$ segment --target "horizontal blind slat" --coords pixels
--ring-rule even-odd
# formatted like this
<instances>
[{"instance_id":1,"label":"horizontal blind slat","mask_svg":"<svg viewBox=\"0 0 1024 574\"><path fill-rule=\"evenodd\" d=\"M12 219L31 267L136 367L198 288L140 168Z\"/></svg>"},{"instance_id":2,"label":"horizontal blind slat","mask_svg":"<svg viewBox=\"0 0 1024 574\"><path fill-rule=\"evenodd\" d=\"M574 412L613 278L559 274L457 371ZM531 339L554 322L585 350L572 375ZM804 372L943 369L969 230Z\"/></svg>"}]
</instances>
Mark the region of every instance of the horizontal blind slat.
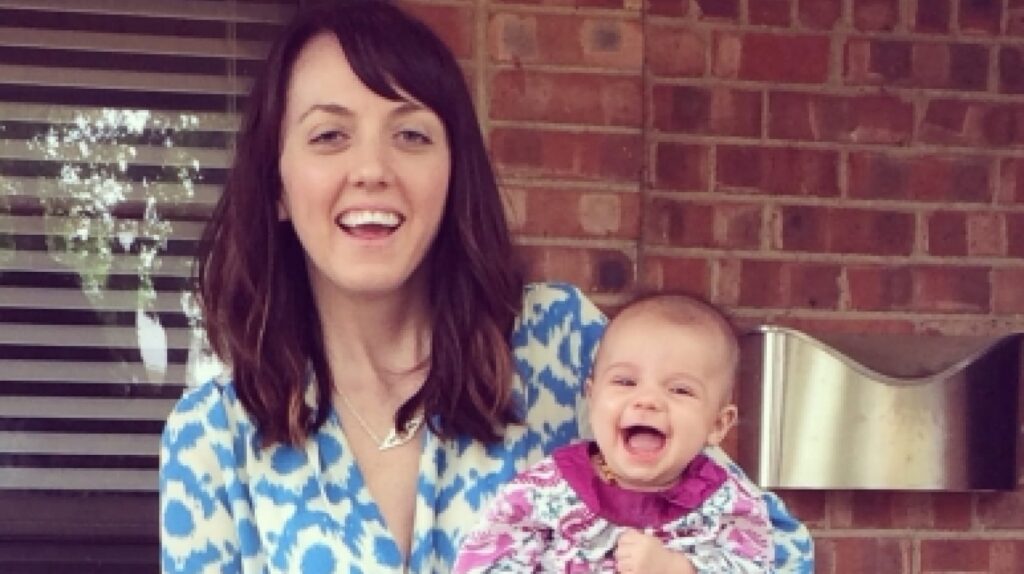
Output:
<instances>
[{"instance_id":1,"label":"horizontal blind slat","mask_svg":"<svg viewBox=\"0 0 1024 574\"><path fill-rule=\"evenodd\" d=\"M0 64L0 84L54 87L85 88L99 90L121 90L128 91L226 95L241 96L247 93L250 81L245 78L210 75L129 71L14 65Z\"/></svg>"},{"instance_id":2,"label":"horizontal blind slat","mask_svg":"<svg viewBox=\"0 0 1024 574\"><path fill-rule=\"evenodd\" d=\"M61 469L57 471L46 469L0 467L0 488L26 490L53 490L70 491L77 490L150 492L157 490L158 480L157 470L121 469Z\"/></svg>"},{"instance_id":3,"label":"horizontal blind slat","mask_svg":"<svg viewBox=\"0 0 1024 574\"><path fill-rule=\"evenodd\" d=\"M181 198L182 183L176 182L139 182L124 180L117 183L122 186L125 197L119 204L129 203L133 201L147 202L149 194L156 197L175 197L173 204L162 206L168 209L193 205L211 207L218 201L220 192L220 186L199 183L194 185L192 197ZM8 176L0 173L0 198L6 197L10 200L18 198L37 198L58 203L62 200L67 200L69 193L84 193L90 188L88 182L76 183L59 182L55 179L19 176Z\"/></svg>"},{"instance_id":4,"label":"horizontal blind slat","mask_svg":"<svg viewBox=\"0 0 1024 574\"><path fill-rule=\"evenodd\" d=\"M47 105L23 102L0 102L0 116L6 121L34 122L52 125L61 124L75 124L83 120L105 119L106 115L123 113L123 111L102 107ZM177 113L162 111L136 110L145 114L147 127L164 128L173 129L177 132L189 132L193 131L234 133L239 128L240 116L236 113L188 112Z\"/></svg>"},{"instance_id":5,"label":"horizontal blind slat","mask_svg":"<svg viewBox=\"0 0 1024 574\"><path fill-rule=\"evenodd\" d=\"M0 431L0 452L7 453L36 454L107 455L130 455L143 456L154 455L159 452L159 438L154 435L133 435L90 433L61 433L57 432L33 433L10 431Z\"/></svg>"},{"instance_id":6,"label":"horizontal blind slat","mask_svg":"<svg viewBox=\"0 0 1024 574\"><path fill-rule=\"evenodd\" d=\"M77 289L11 287L0 287L0 308L49 309L72 310L81 309L103 311L119 311L134 312L139 306L139 294L135 291L121 291L107 290L91 298L87 298ZM155 299L149 303L148 310L159 313L182 312L182 294L178 292L158 292Z\"/></svg>"},{"instance_id":7,"label":"horizontal blind slat","mask_svg":"<svg viewBox=\"0 0 1024 574\"><path fill-rule=\"evenodd\" d=\"M191 20L261 23L283 23L293 11L292 7L276 3L264 3L227 4L235 10L225 10L225 4L198 0L176 0L170 3L163 0L133 0L129 2L122 0L0 0L0 8L94 14L114 16L129 16L158 17Z\"/></svg>"},{"instance_id":8,"label":"horizontal blind slat","mask_svg":"<svg viewBox=\"0 0 1024 574\"><path fill-rule=\"evenodd\" d=\"M76 272L73 268L59 262L49 253L19 251L21 250L0 249L0 263L6 271L21 271L47 273L67 273ZM192 257L161 255L159 259L159 265L147 270L152 277L187 277L191 270ZM138 275L140 268L140 261L138 256L115 254L110 257L110 265L107 275Z\"/></svg>"},{"instance_id":9,"label":"horizontal blind slat","mask_svg":"<svg viewBox=\"0 0 1024 574\"><path fill-rule=\"evenodd\" d=\"M121 384L130 383L148 383L152 377L141 363L96 363L69 361L41 361L0 359L0 384L4 381L18 381ZM184 385L186 381L186 370L184 366L170 363L162 379L162 384ZM9 398L4 398L0 403L6 402Z\"/></svg>"},{"instance_id":10,"label":"horizontal blind slat","mask_svg":"<svg viewBox=\"0 0 1024 574\"><path fill-rule=\"evenodd\" d=\"M0 26L0 46L27 48L73 50L151 55L186 56L196 56L206 58L234 58L256 60L262 59L266 53L265 44L248 41L230 41L226 39L172 37L123 33L119 34L73 30L50 30L6 27Z\"/></svg>"},{"instance_id":11,"label":"horizontal blind slat","mask_svg":"<svg viewBox=\"0 0 1024 574\"><path fill-rule=\"evenodd\" d=\"M70 228L80 221L65 217L57 216L50 216L43 222L39 216L10 216L0 214L0 234L45 235L52 235L58 232L53 229L61 230ZM203 222L189 221L171 221L169 217L165 222L169 224L171 229L167 239L196 241L200 237L205 225ZM123 220L122 224L138 223L138 220Z\"/></svg>"},{"instance_id":12,"label":"horizontal blind slat","mask_svg":"<svg viewBox=\"0 0 1024 574\"><path fill-rule=\"evenodd\" d=\"M156 328L151 327L141 330L135 327L100 325L55 325L23 324L13 325L0 323L0 345L18 345L49 346L71 348L93 348L97 347L126 349L151 348L155 350L188 350L191 339L191 333L189 329L164 327Z\"/></svg>"},{"instance_id":13,"label":"horizontal blind slat","mask_svg":"<svg viewBox=\"0 0 1024 574\"><path fill-rule=\"evenodd\" d=\"M132 420L164 421L177 401L173 399L125 398L51 397L38 397L4 396L0 402L0 417L15 418Z\"/></svg>"}]
</instances>

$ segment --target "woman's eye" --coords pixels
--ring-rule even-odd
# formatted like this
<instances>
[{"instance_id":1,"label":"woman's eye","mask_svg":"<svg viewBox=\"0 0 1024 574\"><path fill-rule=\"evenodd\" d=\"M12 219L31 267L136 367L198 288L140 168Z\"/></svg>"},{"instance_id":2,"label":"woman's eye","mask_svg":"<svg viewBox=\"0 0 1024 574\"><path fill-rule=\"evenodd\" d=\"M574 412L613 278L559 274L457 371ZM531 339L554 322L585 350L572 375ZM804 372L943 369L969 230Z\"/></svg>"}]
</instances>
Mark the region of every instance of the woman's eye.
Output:
<instances>
[{"instance_id":1,"label":"woman's eye","mask_svg":"<svg viewBox=\"0 0 1024 574\"><path fill-rule=\"evenodd\" d=\"M396 135L397 139L402 143L416 145L428 145L432 143L432 141L428 135L422 131L411 129L402 129Z\"/></svg>"},{"instance_id":2,"label":"woman's eye","mask_svg":"<svg viewBox=\"0 0 1024 574\"><path fill-rule=\"evenodd\" d=\"M336 143L342 141L347 136L340 130L324 130L313 135L309 143L317 144L320 143Z\"/></svg>"}]
</instances>

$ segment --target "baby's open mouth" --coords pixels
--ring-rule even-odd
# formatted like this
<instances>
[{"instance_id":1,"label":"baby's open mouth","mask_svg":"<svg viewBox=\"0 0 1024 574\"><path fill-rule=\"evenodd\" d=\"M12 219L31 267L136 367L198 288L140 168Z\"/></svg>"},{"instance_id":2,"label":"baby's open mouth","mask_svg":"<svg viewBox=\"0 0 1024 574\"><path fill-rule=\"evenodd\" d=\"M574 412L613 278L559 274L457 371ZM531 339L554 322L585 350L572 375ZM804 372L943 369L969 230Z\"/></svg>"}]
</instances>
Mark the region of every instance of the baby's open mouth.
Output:
<instances>
[{"instance_id":1,"label":"baby's open mouth","mask_svg":"<svg viewBox=\"0 0 1024 574\"><path fill-rule=\"evenodd\" d=\"M664 447L666 440L666 435L661 431L653 427L642 425L633 425L625 427L621 430L623 440L628 450L639 453L654 453L659 451Z\"/></svg>"},{"instance_id":2,"label":"baby's open mouth","mask_svg":"<svg viewBox=\"0 0 1024 574\"><path fill-rule=\"evenodd\" d=\"M380 210L351 210L341 213L334 222L345 232L356 237L367 239L386 237L395 231L404 221L404 217L396 212Z\"/></svg>"}]
</instances>

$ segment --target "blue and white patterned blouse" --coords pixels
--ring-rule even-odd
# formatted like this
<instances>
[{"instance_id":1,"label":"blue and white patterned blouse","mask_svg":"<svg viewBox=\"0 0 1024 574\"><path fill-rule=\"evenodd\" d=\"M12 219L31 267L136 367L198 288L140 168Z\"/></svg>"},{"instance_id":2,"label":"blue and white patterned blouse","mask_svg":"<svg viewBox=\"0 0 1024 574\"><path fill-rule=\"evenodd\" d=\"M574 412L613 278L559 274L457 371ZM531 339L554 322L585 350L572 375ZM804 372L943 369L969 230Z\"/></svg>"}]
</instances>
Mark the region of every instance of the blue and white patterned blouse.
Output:
<instances>
[{"instance_id":1,"label":"blue and white patterned blouse","mask_svg":"<svg viewBox=\"0 0 1024 574\"><path fill-rule=\"evenodd\" d=\"M508 427L503 442L489 447L469 439L443 441L424 431L411 551L407 562L385 526L344 437L337 411L333 411L321 429L300 448L278 445L261 449L252 422L229 383L211 382L188 391L169 417L162 440L160 478L162 568L164 572L329 573L449 573L459 544L499 487L523 469L580 436L582 427L577 421L582 386L606 321L600 311L573 286L552 283L529 285L512 340L518 372L517 391L525 406L525 425ZM777 572L811 573L811 541L804 527L789 515L775 497L767 495L776 528Z\"/></svg>"}]
</instances>

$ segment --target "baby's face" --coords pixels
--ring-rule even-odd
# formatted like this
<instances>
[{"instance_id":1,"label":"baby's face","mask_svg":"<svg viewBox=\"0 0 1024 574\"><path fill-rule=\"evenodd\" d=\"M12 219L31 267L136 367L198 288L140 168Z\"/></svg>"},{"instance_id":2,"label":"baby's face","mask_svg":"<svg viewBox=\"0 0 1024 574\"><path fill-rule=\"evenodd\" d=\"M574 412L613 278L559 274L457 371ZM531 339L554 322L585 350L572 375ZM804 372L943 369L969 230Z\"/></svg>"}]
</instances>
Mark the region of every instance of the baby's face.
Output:
<instances>
[{"instance_id":1,"label":"baby's face","mask_svg":"<svg viewBox=\"0 0 1024 574\"><path fill-rule=\"evenodd\" d=\"M732 371L731 348L722 332L714 326L703 322L683 325L666 320L655 313L640 311L617 319L609 328L602 342L588 392L591 426L602 454L621 486L638 490L660 490L672 486L682 471L704 446L720 442L735 419L735 407L728 404Z\"/></svg>"}]
</instances>

